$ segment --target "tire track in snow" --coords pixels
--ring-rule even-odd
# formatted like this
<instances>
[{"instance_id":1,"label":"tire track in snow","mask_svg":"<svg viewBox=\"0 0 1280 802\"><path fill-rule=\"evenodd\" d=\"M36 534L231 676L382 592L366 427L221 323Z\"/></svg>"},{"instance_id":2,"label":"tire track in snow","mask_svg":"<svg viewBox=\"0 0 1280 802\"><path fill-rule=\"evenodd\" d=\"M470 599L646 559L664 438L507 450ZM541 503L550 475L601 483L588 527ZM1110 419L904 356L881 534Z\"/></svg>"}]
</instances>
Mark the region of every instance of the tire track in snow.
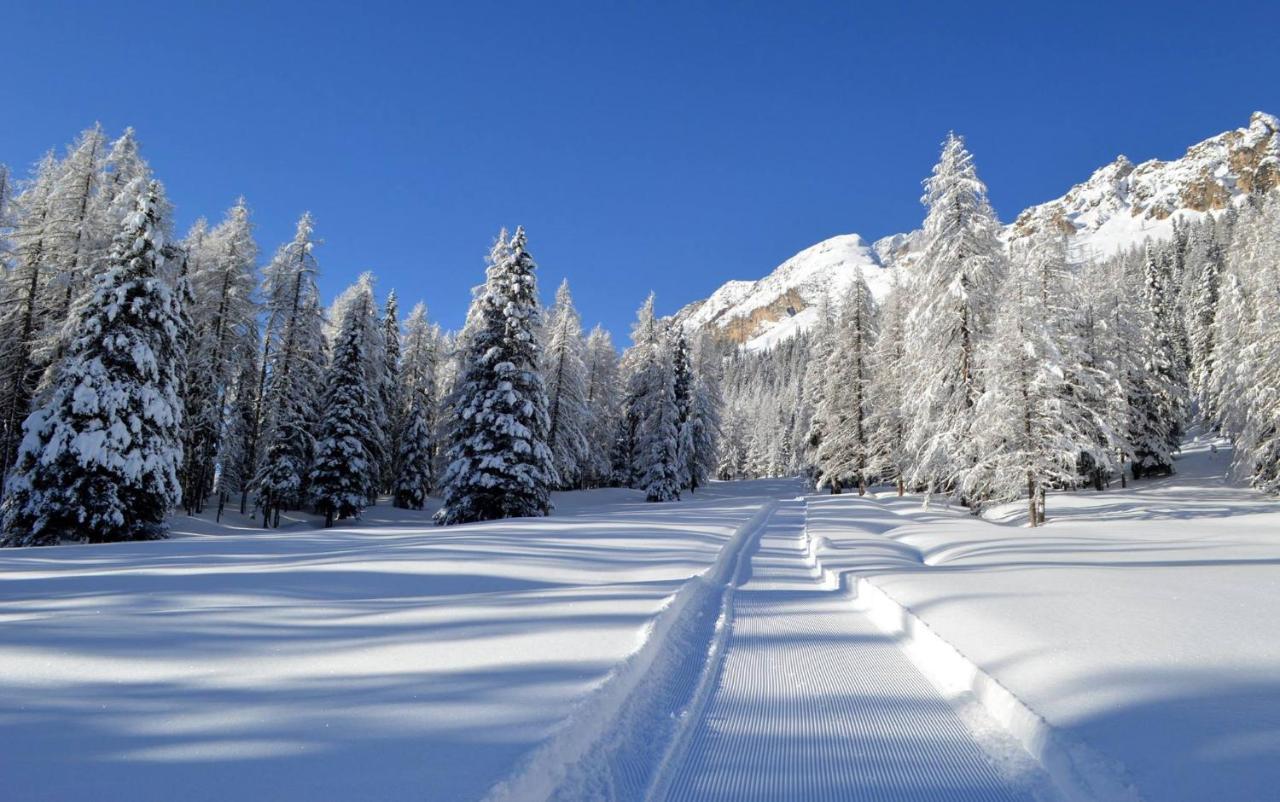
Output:
<instances>
[{"instance_id":1,"label":"tire track in snow","mask_svg":"<svg viewBox=\"0 0 1280 802\"><path fill-rule=\"evenodd\" d=\"M665 798L669 802L700 800L797 801L856 800L908 802L1000 802L1026 798L1001 778L954 710L908 660L894 642L836 592L823 591L803 548L804 503L796 501L782 503L766 526L747 581L736 594L731 633L715 691L690 736L684 761L673 770Z\"/></svg>"}]
</instances>

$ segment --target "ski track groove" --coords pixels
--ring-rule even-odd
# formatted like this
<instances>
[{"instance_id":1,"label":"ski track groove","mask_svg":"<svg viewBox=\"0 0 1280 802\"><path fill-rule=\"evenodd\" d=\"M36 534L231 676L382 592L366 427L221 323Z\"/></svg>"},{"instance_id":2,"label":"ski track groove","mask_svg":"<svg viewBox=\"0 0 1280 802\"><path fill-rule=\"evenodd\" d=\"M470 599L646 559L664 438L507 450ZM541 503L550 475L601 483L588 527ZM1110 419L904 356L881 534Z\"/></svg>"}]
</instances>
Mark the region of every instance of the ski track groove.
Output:
<instances>
[{"instance_id":1,"label":"ski track groove","mask_svg":"<svg viewBox=\"0 0 1280 802\"><path fill-rule=\"evenodd\" d=\"M822 590L813 566L806 562L803 500L783 502L766 525L750 565L749 579L737 592L730 635L717 683L700 721L695 723L682 764L675 766L666 801L731 800L766 802L861 800L880 802L1008 802L1026 798L1003 781L952 707L919 672L892 640L837 593Z\"/></svg>"}]
</instances>

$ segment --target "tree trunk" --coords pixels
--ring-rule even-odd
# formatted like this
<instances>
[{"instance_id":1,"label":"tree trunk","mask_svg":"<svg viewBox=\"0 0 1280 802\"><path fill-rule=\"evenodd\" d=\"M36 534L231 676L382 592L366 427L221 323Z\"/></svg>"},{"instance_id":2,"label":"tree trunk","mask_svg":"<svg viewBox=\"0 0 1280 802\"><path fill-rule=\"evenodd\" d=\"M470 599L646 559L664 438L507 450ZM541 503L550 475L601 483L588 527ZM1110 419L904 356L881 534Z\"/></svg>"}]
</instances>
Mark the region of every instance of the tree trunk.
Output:
<instances>
[{"instance_id":1,"label":"tree trunk","mask_svg":"<svg viewBox=\"0 0 1280 802\"><path fill-rule=\"evenodd\" d=\"M1027 479L1029 510L1029 525L1035 528L1038 524L1038 517L1036 491L1035 482L1029 471Z\"/></svg>"}]
</instances>

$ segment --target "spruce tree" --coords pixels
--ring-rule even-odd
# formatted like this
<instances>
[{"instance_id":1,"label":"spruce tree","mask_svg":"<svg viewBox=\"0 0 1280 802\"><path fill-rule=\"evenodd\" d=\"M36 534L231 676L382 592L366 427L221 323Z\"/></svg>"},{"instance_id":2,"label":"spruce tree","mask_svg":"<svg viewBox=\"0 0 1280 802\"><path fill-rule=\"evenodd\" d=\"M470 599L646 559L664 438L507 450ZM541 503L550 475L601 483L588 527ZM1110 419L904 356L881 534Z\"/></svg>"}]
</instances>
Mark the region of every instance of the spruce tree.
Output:
<instances>
[{"instance_id":1,"label":"spruce tree","mask_svg":"<svg viewBox=\"0 0 1280 802\"><path fill-rule=\"evenodd\" d=\"M424 410L425 402L419 391L411 402L401 437L398 458L398 470L393 487L393 505L398 508L420 510L424 507L431 488L433 473L432 433Z\"/></svg>"},{"instance_id":2,"label":"spruce tree","mask_svg":"<svg viewBox=\"0 0 1280 802\"><path fill-rule=\"evenodd\" d=\"M665 502L679 499L682 482L679 441L679 411L676 398L672 349L667 347L652 348L642 372L642 392L638 399L639 413L639 424L637 433L638 487L644 491L648 502Z\"/></svg>"},{"instance_id":3,"label":"spruce tree","mask_svg":"<svg viewBox=\"0 0 1280 802\"><path fill-rule=\"evenodd\" d=\"M442 479L445 499L435 519L442 525L523 516L544 516L552 510L549 493L557 478L546 439L548 428L547 400L539 365L538 329L540 313L534 272L537 267L527 250L526 235L521 227L508 241L503 231L491 252L485 282L468 313L468 326L460 344L462 359L452 404L455 422L448 451L448 464Z\"/></svg>"},{"instance_id":4,"label":"spruce tree","mask_svg":"<svg viewBox=\"0 0 1280 802\"><path fill-rule=\"evenodd\" d=\"M24 425L25 437L5 497L5 544L10 545L49 545L68 538L93 542L163 538L166 517L180 498L177 470L181 460L181 407L179 399L182 360L178 341L182 313L173 291L159 279L163 244L157 212L160 190L154 181L135 200L135 209L114 239L103 270L96 278L91 292L68 327L66 358L57 371L48 401L29 415Z\"/></svg>"},{"instance_id":5,"label":"spruce tree","mask_svg":"<svg viewBox=\"0 0 1280 802\"><path fill-rule=\"evenodd\" d=\"M697 335L691 353L693 378L692 399L687 424L691 446L685 467L686 481L691 493L706 484L717 468L720 445L723 398L721 388L721 355L710 332L702 331Z\"/></svg>"},{"instance_id":6,"label":"spruce tree","mask_svg":"<svg viewBox=\"0 0 1280 802\"><path fill-rule=\"evenodd\" d=\"M309 214L302 215L293 241L281 247L264 272L263 292L267 317L263 349L260 430L257 440L262 453L253 483L265 526L278 526L282 510L295 508L301 503L314 448L314 429L318 414L317 392L322 385L324 353L323 315L315 282L318 270L314 255L313 223Z\"/></svg>"},{"instance_id":7,"label":"spruce tree","mask_svg":"<svg viewBox=\"0 0 1280 802\"><path fill-rule=\"evenodd\" d=\"M369 284L363 280L344 294L338 305L338 331L326 380L323 407L310 482L310 489L317 511L325 516L325 527L331 527L337 519L355 517L363 511L370 493L370 487L380 480L371 461L368 446L369 433L375 425L373 416L376 406L372 401L378 389L369 385L368 358L368 328L374 319L372 290Z\"/></svg>"}]
</instances>

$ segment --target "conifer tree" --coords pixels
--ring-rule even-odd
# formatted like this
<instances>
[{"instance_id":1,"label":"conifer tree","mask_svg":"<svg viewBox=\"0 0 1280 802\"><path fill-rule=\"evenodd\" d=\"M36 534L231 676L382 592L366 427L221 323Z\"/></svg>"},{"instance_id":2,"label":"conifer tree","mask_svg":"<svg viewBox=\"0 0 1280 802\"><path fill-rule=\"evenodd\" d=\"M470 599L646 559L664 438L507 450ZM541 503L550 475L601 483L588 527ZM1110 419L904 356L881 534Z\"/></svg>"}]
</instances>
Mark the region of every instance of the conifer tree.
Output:
<instances>
[{"instance_id":1,"label":"conifer tree","mask_svg":"<svg viewBox=\"0 0 1280 802\"><path fill-rule=\"evenodd\" d=\"M325 516L325 527L331 527L337 519L355 517L363 511L370 493L370 487L380 481L369 455L368 443L374 424L373 415L377 407L372 401L378 389L370 386L368 364L369 328L376 318L371 284L363 279L347 291L337 304L338 330L330 366L326 377L324 401L310 483L317 511Z\"/></svg>"},{"instance_id":2,"label":"conifer tree","mask_svg":"<svg viewBox=\"0 0 1280 802\"><path fill-rule=\"evenodd\" d=\"M908 433L904 411L907 406L906 391L907 367L905 363L907 312L907 299L897 268L890 267L890 289L881 307L878 331L870 356L871 380L868 392L870 407L868 418L871 473L892 481L900 497L904 493L908 466Z\"/></svg>"},{"instance_id":3,"label":"conifer tree","mask_svg":"<svg viewBox=\"0 0 1280 802\"><path fill-rule=\"evenodd\" d=\"M693 383L692 402L687 424L691 448L685 468L687 484L691 492L696 492L715 473L720 446L723 397L721 387L721 356L710 333L703 331L696 337L692 351Z\"/></svg>"},{"instance_id":4,"label":"conifer tree","mask_svg":"<svg viewBox=\"0 0 1280 802\"><path fill-rule=\"evenodd\" d=\"M0 449L5 475L16 457L18 445L22 438L22 424L29 412L42 369L36 353L41 332L50 307L51 243L52 192L57 175L57 164L50 153L36 166L34 177L14 201L13 224L13 266L3 275L4 295L8 302L0 312L0 432L3 438Z\"/></svg>"},{"instance_id":5,"label":"conifer tree","mask_svg":"<svg viewBox=\"0 0 1280 802\"><path fill-rule=\"evenodd\" d=\"M826 371L827 386L822 396L822 406L815 411L815 419L820 419L825 434L816 454L819 486L827 486L833 494L841 494L843 486L855 486L862 496L871 478L872 457L869 426L870 406L869 396L871 345L874 338L872 298L860 270L850 285L847 296L843 301L836 325L828 329L834 336Z\"/></svg>"},{"instance_id":6,"label":"conifer tree","mask_svg":"<svg viewBox=\"0 0 1280 802\"><path fill-rule=\"evenodd\" d=\"M422 510L431 487L433 472L432 434L424 410L424 401L422 393L416 393L412 399L402 434L398 459L399 467L393 487L393 503L396 508Z\"/></svg>"},{"instance_id":7,"label":"conifer tree","mask_svg":"<svg viewBox=\"0 0 1280 802\"><path fill-rule=\"evenodd\" d=\"M258 310L253 297L257 252L246 202L241 197L220 225L210 232L198 223L185 242L190 288L194 302L187 307L193 329L188 364L184 444L183 497L189 513L199 512L212 489L227 423L225 418L232 387L240 376L242 363L249 354L256 351L256 318Z\"/></svg>"},{"instance_id":8,"label":"conifer tree","mask_svg":"<svg viewBox=\"0 0 1280 802\"><path fill-rule=\"evenodd\" d=\"M576 487L580 482L588 456L586 433L588 422L586 367L583 358L583 344L580 317L574 307L566 279L557 291L555 304L546 323L542 359L542 370L546 383L549 417L547 442L552 454L561 489Z\"/></svg>"},{"instance_id":9,"label":"conifer tree","mask_svg":"<svg viewBox=\"0 0 1280 802\"><path fill-rule=\"evenodd\" d=\"M682 475L680 460L678 410L675 392L674 370L670 348L659 346L649 350L649 355L641 371L641 391L636 400L639 423L637 431L638 486L646 492L646 501L655 502L679 500ZM660 341L669 341L664 335Z\"/></svg>"},{"instance_id":10,"label":"conifer tree","mask_svg":"<svg viewBox=\"0 0 1280 802\"><path fill-rule=\"evenodd\" d=\"M906 393L913 480L933 490L950 488L976 460L971 437L973 410L982 389L976 369L977 354L989 334L996 293L1003 271L998 222L968 152L959 136L951 134L945 142L940 160L927 183L923 201L929 209L923 228L923 245L914 267L912 294L916 298L908 321L907 360L910 367Z\"/></svg>"},{"instance_id":11,"label":"conifer tree","mask_svg":"<svg viewBox=\"0 0 1280 802\"><path fill-rule=\"evenodd\" d=\"M10 478L4 508L5 544L18 546L52 544L66 538L95 542L163 538L166 516L181 497L176 472L181 459L179 387L182 359L178 346L182 311L172 290L158 278L163 244L157 212L159 188L153 181L135 200L135 209L115 238L102 273L96 276L92 293L78 308L77 318L68 324L66 361L58 368L48 401L29 415L14 475Z\"/></svg>"},{"instance_id":12,"label":"conifer tree","mask_svg":"<svg viewBox=\"0 0 1280 802\"><path fill-rule=\"evenodd\" d=\"M313 222L309 214L302 215L293 241L281 247L265 271L263 291L267 316L264 342L261 428L258 439L263 454L253 483L265 526L279 526L280 512L300 505L314 449L313 431L317 417L317 391L322 385L324 352L323 319L316 283L317 266L314 256Z\"/></svg>"},{"instance_id":13,"label":"conifer tree","mask_svg":"<svg viewBox=\"0 0 1280 802\"><path fill-rule=\"evenodd\" d=\"M409 402L403 391L401 376L401 328L398 299L393 288L388 294L384 307L381 324L382 367L378 389L385 421L382 427L385 453L385 457L378 486L380 490L392 491L399 466L399 454L407 420Z\"/></svg>"},{"instance_id":14,"label":"conifer tree","mask_svg":"<svg viewBox=\"0 0 1280 802\"><path fill-rule=\"evenodd\" d=\"M1133 344L1142 358L1130 387L1130 438L1133 448L1132 472L1135 479L1153 475L1166 475L1173 472L1173 456L1180 444L1184 417L1185 376L1181 373L1175 341L1177 336L1173 326L1174 309L1170 301L1168 263L1158 247L1147 244L1141 264L1143 290L1139 306L1145 324L1137 342Z\"/></svg>"},{"instance_id":15,"label":"conifer tree","mask_svg":"<svg viewBox=\"0 0 1280 802\"><path fill-rule=\"evenodd\" d=\"M539 365L538 329L540 320L534 261L528 252L525 233L520 227L508 241L503 231L490 254L485 285L474 299L460 348L463 355L452 404L455 425L448 451L448 465L443 476L444 500L435 520L442 525L520 516L544 516L551 510L549 492L557 478L546 439L548 428L547 400Z\"/></svg>"},{"instance_id":16,"label":"conifer tree","mask_svg":"<svg viewBox=\"0 0 1280 802\"><path fill-rule=\"evenodd\" d=\"M621 402L619 390L619 358L609 333L598 325L588 335L585 348L587 424L586 437L587 443L586 462L583 466L582 483L584 487L598 487L609 483L613 472L611 458L614 449Z\"/></svg>"}]
</instances>

